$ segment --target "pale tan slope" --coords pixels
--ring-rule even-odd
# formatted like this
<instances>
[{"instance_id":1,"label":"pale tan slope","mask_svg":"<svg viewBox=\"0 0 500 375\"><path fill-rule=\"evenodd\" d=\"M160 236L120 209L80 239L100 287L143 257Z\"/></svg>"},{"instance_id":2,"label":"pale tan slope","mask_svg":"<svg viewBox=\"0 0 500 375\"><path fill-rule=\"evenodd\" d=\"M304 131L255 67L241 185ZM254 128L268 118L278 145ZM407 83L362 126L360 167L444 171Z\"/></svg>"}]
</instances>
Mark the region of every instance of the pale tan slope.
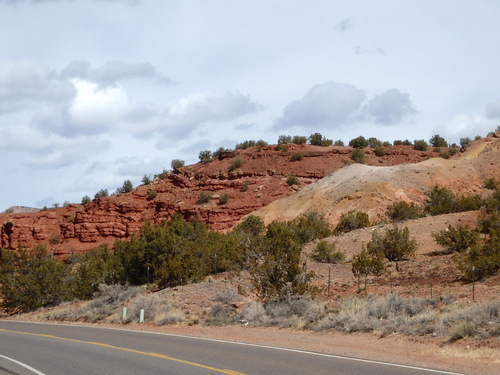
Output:
<instances>
[{"instance_id":1,"label":"pale tan slope","mask_svg":"<svg viewBox=\"0 0 500 375\"><path fill-rule=\"evenodd\" d=\"M366 211L372 221L383 219L387 205L399 201L415 202L421 204L425 199L425 192L435 185L447 187L458 195L481 194L487 193L483 186L484 180L491 177L500 178L500 131L489 137L473 142L468 149L451 159L435 158L416 164L410 164L387 167L378 167L355 164L347 166L314 183L303 188L291 196L274 202L258 210L253 213L268 223L274 220L288 221L312 209L321 212L335 225L341 214L354 210Z\"/></svg>"}]
</instances>

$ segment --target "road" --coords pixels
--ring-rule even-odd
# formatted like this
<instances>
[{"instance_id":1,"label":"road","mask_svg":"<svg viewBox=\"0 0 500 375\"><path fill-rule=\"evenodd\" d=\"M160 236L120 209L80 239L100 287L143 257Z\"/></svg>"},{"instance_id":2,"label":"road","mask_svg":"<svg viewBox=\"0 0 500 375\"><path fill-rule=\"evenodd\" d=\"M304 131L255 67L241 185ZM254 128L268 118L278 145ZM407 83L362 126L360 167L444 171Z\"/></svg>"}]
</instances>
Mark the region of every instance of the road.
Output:
<instances>
[{"instance_id":1,"label":"road","mask_svg":"<svg viewBox=\"0 0 500 375\"><path fill-rule=\"evenodd\" d=\"M323 375L347 374L352 375L418 375L455 374L450 372L432 370L316 353L190 337L87 326L79 326L33 323L0 320L0 374L38 375L79 374L174 374L183 375L220 374L239 375L243 374L302 375L306 374Z\"/></svg>"}]
</instances>

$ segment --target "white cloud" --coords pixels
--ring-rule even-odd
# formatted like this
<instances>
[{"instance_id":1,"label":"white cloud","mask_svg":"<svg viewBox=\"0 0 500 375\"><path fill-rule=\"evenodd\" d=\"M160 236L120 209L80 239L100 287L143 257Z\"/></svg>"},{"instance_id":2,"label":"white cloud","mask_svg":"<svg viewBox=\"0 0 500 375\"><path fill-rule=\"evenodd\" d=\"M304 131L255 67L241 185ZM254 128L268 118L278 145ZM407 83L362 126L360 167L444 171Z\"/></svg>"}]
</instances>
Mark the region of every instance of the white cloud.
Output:
<instances>
[{"instance_id":1,"label":"white cloud","mask_svg":"<svg viewBox=\"0 0 500 375\"><path fill-rule=\"evenodd\" d=\"M328 126L338 127L346 123L356 114L365 98L365 94L363 90L356 88L354 85L332 82L314 85L305 95L301 100L294 101L287 105L283 112L283 116L278 119L275 125L278 129L296 126L315 127L328 125Z\"/></svg>"},{"instance_id":2,"label":"white cloud","mask_svg":"<svg viewBox=\"0 0 500 375\"><path fill-rule=\"evenodd\" d=\"M486 117L489 119L500 119L500 100L497 100L497 101L490 103L486 106Z\"/></svg>"},{"instance_id":3,"label":"white cloud","mask_svg":"<svg viewBox=\"0 0 500 375\"><path fill-rule=\"evenodd\" d=\"M410 99L409 94L400 92L396 89L391 89L381 94L377 95L366 104L363 107L360 116L368 121L372 121L377 124L388 125L398 124L403 118L417 113Z\"/></svg>"},{"instance_id":4,"label":"white cloud","mask_svg":"<svg viewBox=\"0 0 500 375\"><path fill-rule=\"evenodd\" d=\"M104 85L113 85L121 80L130 79L152 79L162 83L172 83L169 79L161 76L157 70L152 64L148 63L133 64L117 61L111 61L106 63L101 67L93 69L88 61L84 60L73 60L61 71L61 77L71 79L76 78Z\"/></svg>"},{"instance_id":5,"label":"white cloud","mask_svg":"<svg viewBox=\"0 0 500 375\"><path fill-rule=\"evenodd\" d=\"M29 103L52 102L50 103L64 102L73 99L76 94L76 90L74 86L71 82L60 80L55 73L29 60L22 60L18 61L6 61L0 62L0 103L4 103L0 107L0 112L15 108L18 109L22 105Z\"/></svg>"},{"instance_id":6,"label":"white cloud","mask_svg":"<svg viewBox=\"0 0 500 375\"><path fill-rule=\"evenodd\" d=\"M335 29L340 31L341 32L345 32L353 27L353 21L349 19L345 19L341 21L335 26Z\"/></svg>"},{"instance_id":7,"label":"white cloud","mask_svg":"<svg viewBox=\"0 0 500 375\"><path fill-rule=\"evenodd\" d=\"M498 122L498 119L489 119L482 116L472 116L465 114L460 114L455 116L450 120L434 129L434 134L438 134L444 137L450 142L454 142L458 143L459 139L465 137L473 137L477 135L484 136L489 132L494 130Z\"/></svg>"},{"instance_id":8,"label":"white cloud","mask_svg":"<svg viewBox=\"0 0 500 375\"><path fill-rule=\"evenodd\" d=\"M164 148L171 142L179 138L188 136L193 130L209 123L223 123L228 121L237 119L243 116L257 112L260 108L256 103L251 101L249 97L237 92L227 92L223 94L219 94L215 92L193 94L166 105L163 109L156 128L153 130L162 137L158 142L158 147Z\"/></svg>"}]
</instances>

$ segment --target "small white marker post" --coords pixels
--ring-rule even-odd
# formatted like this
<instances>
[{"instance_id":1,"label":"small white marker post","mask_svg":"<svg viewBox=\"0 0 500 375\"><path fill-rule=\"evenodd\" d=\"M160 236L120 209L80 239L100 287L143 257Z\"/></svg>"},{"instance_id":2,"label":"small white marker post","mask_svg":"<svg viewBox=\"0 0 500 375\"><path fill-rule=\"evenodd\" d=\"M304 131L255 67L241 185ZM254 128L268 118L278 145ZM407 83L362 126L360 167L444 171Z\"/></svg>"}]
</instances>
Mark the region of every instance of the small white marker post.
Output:
<instances>
[{"instance_id":1,"label":"small white marker post","mask_svg":"<svg viewBox=\"0 0 500 375\"><path fill-rule=\"evenodd\" d=\"M122 321L125 321L127 316L127 308L125 307L123 307L122 316Z\"/></svg>"},{"instance_id":2,"label":"small white marker post","mask_svg":"<svg viewBox=\"0 0 500 375\"><path fill-rule=\"evenodd\" d=\"M140 312L139 323L143 323L144 321L144 309L140 309Z\"/></svg>"}]
</instances>

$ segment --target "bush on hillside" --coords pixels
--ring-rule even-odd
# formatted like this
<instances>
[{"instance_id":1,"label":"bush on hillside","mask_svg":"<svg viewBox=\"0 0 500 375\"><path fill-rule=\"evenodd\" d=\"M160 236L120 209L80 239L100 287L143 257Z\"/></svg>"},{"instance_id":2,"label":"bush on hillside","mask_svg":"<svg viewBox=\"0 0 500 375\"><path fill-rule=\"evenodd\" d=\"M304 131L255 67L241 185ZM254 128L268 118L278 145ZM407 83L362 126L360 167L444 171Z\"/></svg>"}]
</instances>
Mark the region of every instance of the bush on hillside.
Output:
<instances>
[{"instance_id":1,"label":"bush on hillside","mask_svg":"<svg viewBox=\"0 0 500 375\"><path fill-rule=\"evenodd\" d=\"M322 239L317 245L315 249L311 255L311 258L317 262L322 263L342 263L345 259L345 253L336 250L336 243L330 243Z\"/></svg>"},{"instance_id":2,"label":"bush on hillside","mask_svg":"<svg viewBox=\"0 0 500 375\"><path fill-rule=\"evenodd\" d=\"M368 214L364 212L360 211L350 211L352 212L342 214L339 222L334 230L335 234L339 234L366 227L370 225L369 220Z\"/></svg>"},{"instance_id":3,"label":"bush on hillside","mask_svg":"<svg viewBox=\"0 0 500 375\"><path fill-rule=\"evenodd\" d=\"M402 202L397 202L391 205L387 206L386 215L393 221L398 222L413 219L417 219L423 216L423 210L412 202L411 205L404 201L400 201Z\"/></svg>"},{"instance_id":4,"label":"bush on hillside","mask_svg":"<svg viewBox=\"0 0 500 375\"><path fill-rule=\"evenodd\" d=\"M372 254L381 253L387 260L396 262L414 256L417 248L417 243L415 239L410 236L410 230L406 227L402 229L396 226L387 230L382 234L377 230L372 233L372 239L367 245L368 252Z\"/></svg>"},{"instance_id":5,"label":"bush on hillside","mask_svg":"<svg viewBox=\"0 0 500 375\"><path fill-rule=\"evenodd\" d=\"M359 148L356 148L352 151L351 156L351 157L356 163L363 164L365 163L365 154L363 150Z\"/></svg>"}]
</instances>

